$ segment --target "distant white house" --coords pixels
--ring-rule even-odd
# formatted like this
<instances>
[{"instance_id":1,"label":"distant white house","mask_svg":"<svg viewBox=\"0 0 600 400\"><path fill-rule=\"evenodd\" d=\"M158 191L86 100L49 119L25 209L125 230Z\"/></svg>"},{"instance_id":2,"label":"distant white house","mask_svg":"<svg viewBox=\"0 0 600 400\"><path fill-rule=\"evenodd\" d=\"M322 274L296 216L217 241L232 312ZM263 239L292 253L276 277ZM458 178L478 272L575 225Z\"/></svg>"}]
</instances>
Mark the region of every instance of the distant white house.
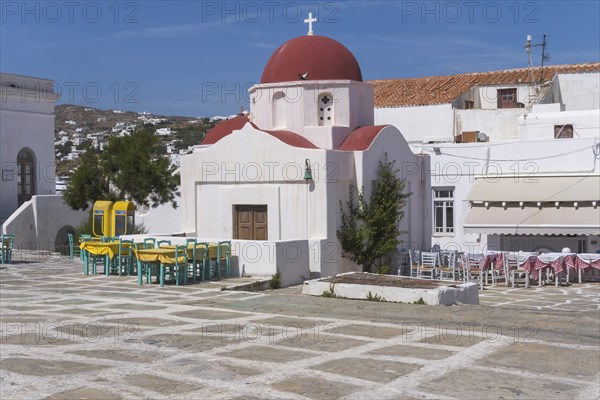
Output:
<instances>
[{"instance_id":1,"label":"distant white house","mask_svg":"<svg viewBox=\"0 0 600 400\"><path fill-rule=\"evenodd\" d=\"M177 132L175 131L174 131L170 128L159 128L155 130L155 134L161 136L168 136L173 134Z\"/></svg>"}]
</instances>

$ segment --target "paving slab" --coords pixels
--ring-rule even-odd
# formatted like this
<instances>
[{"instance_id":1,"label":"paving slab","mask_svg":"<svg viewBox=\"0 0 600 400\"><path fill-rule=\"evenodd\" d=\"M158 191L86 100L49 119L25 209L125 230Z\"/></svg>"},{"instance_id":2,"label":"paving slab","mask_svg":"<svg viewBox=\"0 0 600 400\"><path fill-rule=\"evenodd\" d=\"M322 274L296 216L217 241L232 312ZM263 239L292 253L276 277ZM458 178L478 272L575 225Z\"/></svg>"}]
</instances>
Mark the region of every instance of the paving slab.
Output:
<instances>
[{"instance_id":1,"label":"paving slab","mask_svg":"<svg viewBox=\"0 0 600 400\"><path fill-rule=\"evenodd\" d=\"M549 376L548 378L534 377L525 377L518 374L509 374L498 372L483 371L472 368L464 368L461 372L455 371L431 379L418 388L427 392L442 393L446 396L462 399L475 399L479 400L483 398L512 399L516 398L527 399L575 399L582 386L576 384L558 381Z\"/></svg>"},{"instance_id":2,"label":"paving slab","mask_svg":"<svg viewBox=\"0 0 600 400\"><path fill-rule=\"evenodd\" d=\"M524 369L530 372L560 376L567 378L590 381L597 381L600 373L600 349L578 349L570 347L550 346L538 343L516 342L491 354L489 358L480 361L481 365L514 369Z\"/></svg>"},{"instance_id":3,"label":"paving slab","mask_svg":"<svg viewBox=\"0 0 600 400\"><path fill-rule=\"evenodd\" d=\"M398 357L402 357L417 358L427 360L439 360L455 354L454 352L432 347L418 347L407 345L396 345L378 349L370 352L367 354L376 355Z\"/></svg>"},{"instance_id":4,"label":"paving slab","mask_svg":"<svg viewBox=\"0 0 600 400\"><path fill-rule=\"evenodd\" d=\"M7 358L2 360L2 369L24 375L37 376L60 375L64 375L75 374L83 372L95 371L106 368L106 366L95 364L82 363L62 361L37 359L33 358Z\"/></svg>"},{"instance_id":5,"label":"paving slab","mask_svg":"<svg viewBox=\"0 0 600 400\"><path fill-rule=\"evenodd\" d=\"M378 360L361 358L343 358L333 360L313 366L312 368L322 371L360 379L364 379L376 382L387 383L407 373L420 368L420 365L391 361Z\"/></svg>"},{"instance_id":6,"label":"paving slab","mask_svg":"<svg viewBox=\"0 0 600 400\"><path fill-rule=\"evenodd\" d=\"M360 387L350 384L343 383L312 377L297 377L295 378L286 380L273 384L273 387L282 391L295 393L312 399L320 400L337 399L354 392L360 389Z\"/></svg>"},{"instance_id":7,"label":"paving slab","mask_svg":"<svg viewBox=\"0 0 600 400\"><path fill-rule=\"evenodd\" d=\"M116 394L102 390L92 388L88 388L82 387L83 388L74 389L52 394L44 399L47 400L80 400L84 399L89 400L119 400L123 398Z\"/></svg>"}]
</instances>

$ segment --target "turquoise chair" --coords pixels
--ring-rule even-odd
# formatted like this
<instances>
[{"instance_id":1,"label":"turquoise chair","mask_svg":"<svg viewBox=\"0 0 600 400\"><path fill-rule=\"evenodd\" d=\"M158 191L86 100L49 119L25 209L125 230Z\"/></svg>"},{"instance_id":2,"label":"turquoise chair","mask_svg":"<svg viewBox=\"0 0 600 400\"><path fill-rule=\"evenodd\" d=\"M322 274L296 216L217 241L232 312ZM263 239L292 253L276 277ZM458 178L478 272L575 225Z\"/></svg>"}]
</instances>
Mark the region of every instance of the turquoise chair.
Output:
<instances>
[{"instance_id":1,"label":"turquoise chair","mask_svg":"<svg viewBox=\"0 0 600 400\"><path fill-rule=\"evenodd\" d=\"M160 265L156 263L142 263L139 259L136 260L138 279L138 285L142 285L144 274L146 277L146 283L150 284L152 280L152 275L158 276L158 270L160 269ZM133 243L133 247L136 251L150 248L151 243L141 243Z\"/></svg>"},{"instance_id":2,"label":"turquoise chair","mask_svg":"<svg viewBox=\"0 0 600 400\"><path fill-rule=\"evenodd\" d=\"M187 271L188 278L192 277L192 282L196 282L196 249L197 241L194 237L186 240L186 244L185 245L188 250L188 263L186 271ZM192 253L190 258L189 251L190 246L192 249Z\"/></svg>"},{"instance_id":3,"label":"turquoise chair","mask_svg":"<svg viewBox=\"0 0 600 400\"><path fill-rule=\"evenodd\" d=\"M156 239L154 238L145 238L143 242L146 246L146 248L155 248L156 246Z\"/></svg>"},{"instance_id":4,"label":"turquoise chair","mask_svg":"<svg viewBox=\"0 0 600 400\"><path fill-rule=\"evenodd\" d=\"M87 240L92 240L92 235L90 234L81 234L80 237L80 242L89 241ZM81 252L80 250L79 257L80 255L80 260L84 261L84 256L85 256L84 252Z\"/></svg>"},{"instance_id":5,"label":"turquoise chair","mask_svg":"<svg viewBox=\"0 0 600 400\"><path fill-rule=\"evenodd\" d=\"M159 248L164 245L171 245L171 240L158 240L160 241L156 242L156 246Z\"/></svg>"},{"instance_id":6,"label":"turquoise chair","mask_svg":"<svg viewBox=\"0 0 600 400\"><path fill-rule=\"evenodd\" d=\"M1 253L0 257L2 265L3 263L12 264L12 254L15 234L1 234Z\"/></svg>"},{"instance_id":7,"label":"turquoise chair","mask_svg":"<svg viewBox=\"0 0 600 400\"><path fill-rule=\"evenodd\" d=\"M176 245L175 252L174 263L160 263L160 286L163 287L164 286L165 278L168 276L175 280L177 287L180 283L187 284L187 247ZM179 260L183 258L183 261Z\"/></svg>"},{"instance_id":8,"label":"turquoise chair","mask_svg":"<svg viewBox=\"0 0 600 400\"><path fill-rule=\"evenodd\" d=\"M74 259L74 255L75 251L74 247L74 236L72 232L68 232L67 234L69 243L69 260L72 262Z\"/></svg>"},{"instance_id":9,"label":"turquoise chair","mask_svg":"<svg viewBox=\"0 0 600 400\"><path fill-rule=\"evenodd\" d=\"M130 275L133 273L134 265L133 248L134 244L133 240L130 240L119 238L119 242L118 263L118 267L119 275L126 271L126 275ZM122 245L124 244L129 244L129 248Z\"/></svg>"},{"instance_id":10,"label":"turquoise chair","mask_svg":"<svg viewBox=\"0 0 600 400\"><path fill-rule=\"evenodd\" d=\"M105 274L108 275L108 271L109 267L108 263L106 261L107 256L101 255L94 255L87 251L82 251L83 255L84 265L84 273L87 275L89 272L89 264L91 260L92 266L92 274L97 274L97 261L101 259L105 266ZM87 236L82 235L81 241L84 242L93 241L91 235L85 235Z\"/></svg>"},{"instance_id":11,"label":"turquoise chair","mask_svg":"<svg viewBox=\"0 0 600 400\"><path fill-rule=\"evenodd\" d=\"M221 271L223 263L225 264L225 277L228 278L230 274L230 269L231 247L231 241L222 241L218 242L216 259L212 259L215 261L215 271L219 280L221 277Z\"/></svg>"},{"instance_id":12,"label":"turquoise chair","mask_svg":"<svg viewBox=\"0 0 600 400\"><path fill-rule=\"evenodd\" d=\"M189 250L190 245L193 248L191 260L188 255L188 277L191 275L193 283L194 281L195 283L198 277L203 283L205 279L205 272L208 256L208 243L197 243L197 239L193 238L186 240L186 246Z\"/></svg>"}]
</instances>

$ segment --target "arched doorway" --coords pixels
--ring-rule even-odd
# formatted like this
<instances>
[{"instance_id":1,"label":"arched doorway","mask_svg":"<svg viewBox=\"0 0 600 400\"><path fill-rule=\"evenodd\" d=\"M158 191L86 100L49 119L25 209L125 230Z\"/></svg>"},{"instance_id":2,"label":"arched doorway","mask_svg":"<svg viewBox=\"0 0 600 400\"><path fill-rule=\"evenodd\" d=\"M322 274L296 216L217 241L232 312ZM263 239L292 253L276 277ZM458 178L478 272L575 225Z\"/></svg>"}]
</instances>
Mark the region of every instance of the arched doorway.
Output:
<instances>
[{"instance_id":1,"label":"arched doorway","mask_svg":"<svg viewBox=\"0 0 600 400\"><path fill-rule=\"evenodd\" d=\"M32 196L35 195L35 158L33 153L30 149L22 148L17 155L17 164L18 206L20 206L25 202L31 199Z\"/></svg>"},{"instance_id":2,"label":"arched doorway","mask_svg":"<svg viewBox=\"0 0 600 400\"><path fill-rule=\"evenodd\" d=\"M75 229L71 226L67 225L59 229L55 237L54 247L53 251L58 252L63 255L69 255L69 248L70 248L69 244L68 233L74 233Z\"/></svg>"}]
</instances>

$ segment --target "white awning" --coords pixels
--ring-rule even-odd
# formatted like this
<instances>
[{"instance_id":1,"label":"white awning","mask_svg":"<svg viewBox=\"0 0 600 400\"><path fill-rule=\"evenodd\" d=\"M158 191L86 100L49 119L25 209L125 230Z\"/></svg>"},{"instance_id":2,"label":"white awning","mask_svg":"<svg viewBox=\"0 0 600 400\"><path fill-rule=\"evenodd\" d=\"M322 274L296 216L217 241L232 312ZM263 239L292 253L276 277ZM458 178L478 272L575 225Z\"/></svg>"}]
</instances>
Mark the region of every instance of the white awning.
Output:
<instances>
[{"instance_id":1,"label":"white awning","mask_svg":"<svg viewBox=\"0 0 600 400\"><path fill-rule=\"evenodd\" d=\"M506 234L575 235L600 235L600 209L596 207L546 207L541 208L535 207L496 207L474 206L469 212L463 226L465 233Z\"/></svg>"},{"instance_id":2,"label":"white awning","mask_svg":"<svg viewBox=\"0 0 600 400\"><path fill-rule=\"evenodd\" d=\"M571 202L600 201L600 175L582 176L538 176L534 174L530 176L525 171L513 176L494 179L488 178L477 178L470 192L465 200L479 202Z\"/></svg>"}]
</instances>

